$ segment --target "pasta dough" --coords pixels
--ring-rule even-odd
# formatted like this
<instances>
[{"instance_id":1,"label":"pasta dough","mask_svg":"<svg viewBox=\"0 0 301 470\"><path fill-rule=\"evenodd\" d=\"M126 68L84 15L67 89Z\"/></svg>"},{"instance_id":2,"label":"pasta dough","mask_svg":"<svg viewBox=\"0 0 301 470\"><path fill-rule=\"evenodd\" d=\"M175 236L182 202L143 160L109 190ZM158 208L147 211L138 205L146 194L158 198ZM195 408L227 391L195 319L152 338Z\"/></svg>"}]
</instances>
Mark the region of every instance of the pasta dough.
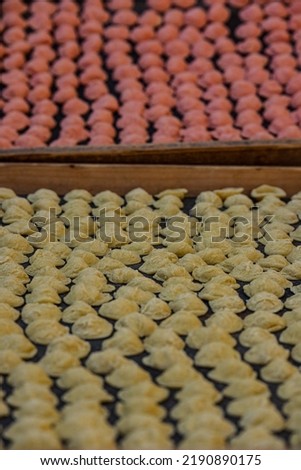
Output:
<instances>
[{"instance_id":1,"label":"pasta dough","mask_svg":"<svg viewBox=\"0 0 301 470\"><path fill-rule=\"evenodd\" d=\"M96 339L105 338L111 335L113 328L111 324L106 320L94 314L89 313L76 320L72 327L72 333L83 339Z\"/></svg>"}]
</instances>

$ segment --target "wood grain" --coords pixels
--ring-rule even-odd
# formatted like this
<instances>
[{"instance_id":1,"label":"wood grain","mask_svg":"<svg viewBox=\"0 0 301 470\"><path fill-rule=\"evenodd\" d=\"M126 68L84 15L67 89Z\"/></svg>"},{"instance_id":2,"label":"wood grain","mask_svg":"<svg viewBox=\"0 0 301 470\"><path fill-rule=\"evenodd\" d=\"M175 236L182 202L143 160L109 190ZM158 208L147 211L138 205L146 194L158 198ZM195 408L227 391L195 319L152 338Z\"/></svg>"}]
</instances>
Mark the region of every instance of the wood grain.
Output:
<instances>
[{"instance_id":1,"label":"wood grain","mask_svg":"<svg viewBox=\"0 0 301 470\"><path fill-rule=\"evenodd\" d=\"M174 144L127 146L118 145L98 148L83 146L69 148L19 149L5 150L0 151L0 162L35 162L80 163L141 164L169 164L186 165L191 164L196 165L200 164L205 165L259 165L296 166L301 165L301 141L277 141L259 142L208 142L192 144Z\"/></svg>"},{"instance_id":2,"label":"wood grain","mask_svg":"<svg viewBox=\"0 0 301 470\"><path fill-rule=\"evenodd\" d=\"M50 188L62 194L74 188L84 188L94 193L107 189L123 194L134 187L141 186L153 194L167 188L186 187L192 196L196 195L203 190L210 190L230 186L243 186L248 193L252 188L264 183L283 187L289 196L301 190L301 167L275 167L257 166L252 167L230 166L172 165L137 165L131 166L118 164L114 165L80 164L62 164L10 163L0 163L0 186L12 187L18 194L25 194L42 187Z\"/></svg>"}]
</instances>

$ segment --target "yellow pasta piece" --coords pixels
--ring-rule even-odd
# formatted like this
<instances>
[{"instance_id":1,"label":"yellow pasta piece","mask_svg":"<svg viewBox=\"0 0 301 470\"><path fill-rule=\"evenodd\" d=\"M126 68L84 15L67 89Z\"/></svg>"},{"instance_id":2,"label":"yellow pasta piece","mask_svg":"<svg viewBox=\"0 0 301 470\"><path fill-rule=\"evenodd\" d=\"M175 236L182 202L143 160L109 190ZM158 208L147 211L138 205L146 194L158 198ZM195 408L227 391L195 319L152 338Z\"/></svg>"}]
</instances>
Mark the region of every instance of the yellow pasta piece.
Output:
<instances>
[{"instance_id":1,"label":"yellow pasta piece","mask_svg":"<svg viewBox=\"0 0 301 470\"><path fill-rule=\"evenodd\" d=\"M271 332L275 332L281 330L285 328L286 324L285 320L281 317L272 312L263 310L264 311L258 311L252 314L247 315L244 319L244 324L246 328L253 327L258 327L267 330Z\"/></svg>"},{"instance_id":2,"label":"yellow pasta piece","mask_svg":"<svg viewBox=\"0 0 301 470\"><path fill-rule=\"evenodd\" d=\"M118 298L102 305L99 310L99 315L110 319L117 320L131 313L136 313L139 311L139 307L137 303L131 300L123 298Z\"/></svg>"},{"instance_id":3,"label":"yellow pasta piece","mask_svg":"<svg viewBox=\"0 0 301 470\"><path fill-rule=\"evenodd\" d=\"M9 304L1 302L0 305L0 320L5 319L9 320L14 321L18 319L20 315L19 311L9 305Z\"/></svg>"},{"instance_id":4,"label":"yellow pasta piece","mask_svg":"<svg viewBox=\"0 0 301 470\"><path fill-rule=\"evenodd\" d=\"M265 395L269 396L269 390L266 384L254 378L247 378L245 379L238 379L233 381L229 384L223 389L223 395L228 397L237 399L247 397L251 397L259 395Z\"/></svg>"},{"instance_id":5,"label":"yellow pasta piece","mask_svg":"<svg viewBox=\"0 0 301 470\"><path fill-rule=\"evenodd\" d=\"M48 345L52 341L60 336L62 336L68 333L68 328L64 326L57 321L53 319L39 319L35 320L28 325L26 329L26 333L30 340L31 340L35 343L39 344Z\"/></svg>"},{"instance_id":6,"label":"yellow pasta piece","mask_svg":"<svg viewBox=\"0 0 301 470\"><path fill-rule=\"evenodd\" d=\"M279 338L280 342L294 345L300 342L301 340L301 321L299 321L291 324L286 327L286 328L281 334Z\"/></svg>"},{"instance_id":7,"label":"yellow pasta piece","mask_svg":"<svg viewBox=\"0 0 301 470\"><path fill-rule=\"evenodd\" d=\"M149 397L154 403L158 403L167 399L169 394L168 390L155 384L149 380L143 381L125 388L118 393L118 396L121 400L126 401L129 399L132 399L138 396ZM118 423L118 429L120 424L120 420ZM130 416L127 418L130 419Z\"/></svg>"},{"instance_id":8,"label":"yellow pasta piece","mask_svg":"<svg viewBox=\"0 0 301 470\"><path fill-rule=\"evenodd\" d=\"M138 313L133 313L121 318L117 321L115 325L115 329L117 330L121 328L128 328L140 337L148 336L153 333L156 328L157 328L157 324L150 318L145 315Z\"/></svg>"},{"instance_id":9,"label":"yellow pasta piece","mask_svg":"<svg viewBox=\"0 0 301 470\"><path fill-rule=\"evenodd\" d=\"M188 366L192 364L192 360L183 351L178 349L173 346L165 346L158 348L152 349L149 355L143 358L142 361L145 365L161 370L164 370L170 367L175 363L180 364L184 367Z\"/></svg>"},{"instance_id":10,"label":"yellow pasta piece","mask_svg":"<svg viewBox=\"0 0 301 470\"><path fill-rule=\"evenodd\" d=\"M95 375L86 368L82 366L74 367L68 369L57 379L57 383L60 388L64 389L68 389L76 387L82 384L91 384L89 383L95 384L101 386L103 382L101 378ZM66 407L63 411L67 412L68 408Z\"/></svg>"},{"instance_id":11,"label":"yellow pasta piece","mask_svg":"<svg viewBox=\"0 0 301 470\"><path fill-rule=\"evenodd\" d=\"M47 354L53 351L58 351L67 352L80 359L86 357L89 353L91 348L89 343L82 340L77 336L68 334L55 339L47 346Z\"/></svg>"},{"instance_id":12,"label":"yellow pasta piece","mask_svg":"<svg viewBox=\"0 0 301 470\"><path fill-rule=\"evenodd\" d=\"M255 377L255 373L251 367L245 363L237 359L234 358L231 358L220 361L218 365L209 373L209 377L214 380L224 383L230 383L234 380L238 378L250 378Z\"/></svg>"},{"instance_id":13,"label":"yellow pasta piece","mask_svg":"<svg viewBox=\"0 0 301 470\"><path fill-rule=\"evenodd\" d=\"M188 346L194 349L199 349L206 344L217 341L227 344L232 347L236 345L236 340L228 333L221 328L215 325L211 325L213 326L200 327L191 331L186 338L186 342Z\"/></svg>"},{"instance_id":14,"label":"yellow pasta piece","mask_svg":"<svg viewBox=\"0 0 301 470\"><path fill-rule=\"evenodd\" d=\"M50 387L52 385L52 381L47 375L44 371L39 364L35 363L26 362L22 362L15 367L10 374L8 379L8 383L12 386L17 388L27 384L28 383L38 384Z\"/></svg>"},{"instance_id":15,"label":"yellow pasta piece","mask_svg":"<svg viewBox=\"0 0 301 470\"><path fill-rule=\"evenodd\" d=\"M145 381L150 380L149 375L146 371L132 361L122 364L114 369L110 374L106 376L106 381L111 385L117 388L125 388ZM136 401L138 401L137 398L136 396Z\"/></svg>"},{"instance_id":16,"label":"yellow pasta piece","mask_svg":"<svg viewBox=\"0 0 301 470\"><path fill-rule=\"evenodd\" d=\"M274 359L267 365L262 368L260 374L263 379L268 382L276 383L280 383L286 380L296 372L296 367L292 366L286 359L278 357Z\"/></svg>"},{"instance_id":17,"label":"yellow pasta piece","mask_svg":"<svg viewBox=\"0 0 301 470\"><path fill-rule=\"evenodd\" d=\"M15 351L11 349L7 348L2 349L1 346L1 339L0 341L0 374L6 375L7 374L11 373L11 372L16 366L22 362L22 360L19 354Z\"/></svg>"},{"instance_id":18,"label":"yellow pasta piece","mask_svg":"<svg viewBox=\"0 0 301 470\"><path fill-rule=\"evenodd\" d=\"M199 366L212 368L217 366L221 360L228 359L228 358L239 359L240 357L239 353L230 346L222 342L215 341L204 345L200 349L195 356L195 364Z\"/></svg>"},{"instance_id":19,"label":"yellow pasta piece","mask_svg":"<svg viewBox=\"0 0 301 470\"><path fill-rule=\"evenodd\" d=\"M249 310L254 311L260 310L270 312L277 312L283 309L283 304L281 300L277 296L272 293L263 291L255 294L251 298L247 300L246 305Z\"/></svg>"},{"instance_id":20,"label":"yellow pasta piece","mask_svg":"<svg viewBox=\"0 0 301 470\"><path fill-rule=\"evenodd\" d=\"M72 327L72 333L83 339L96 339L105 338L111 335L113 328L111 324L106 320L94 314L89 313L83 316L76 320Z\"/></svg>"},{"instance_id":21,"label":"yellow pasta piece","mask_svg":"<svg viewBox=\"0 0 301 470\"><path fill-rule=\"evenodd\" d=\"M20 358L27 359L31 358L36 355L37 350L35 346L31 342L28 338L22 334L8 334L4 336L0 336L0 351L10 350L18 354Z\"/></svg>"},{"instance_id":22,"label":"yellow pasta piece","mask_svg":"<svg viewBox=\"0 0 301 470\"><path fill-rule=\"evenodd\" d=\"M121 328L115 332L111 338L107 339L103 342L103 349L116 348L120 350L123 355L128 356L139 354L144 351L144 345L137 335L133 331L128 328Z\"/></svg>"},{"instance_id":23,"label":"yellow pasta piece","mask_svg":"<svg viewBox=\"0 0 301 470\"><path fill-rule=\"evenodd\" d=\"M86 362L86 366L93 372L99 374L107 374L111 372L116 368L120 367L122 364L127 363L127 359L125 359L123 355L121 350L116 348L109 348L102 351L96 352L92 352Z\"/></svg>"},{"instance_id":24,"label":"yellow pasta piece","mask_svg":"<svg viewBox=\"0 0 301 470\"><path fill-rule=\"evenodd\" d=\"M257 326L253 326L245 325L248 327L240 333L239 338L239 342L244 346L250 348L262 342L271 341L276 341L275 336L271 334L269 330L265 328L266 324L263 324L263 327ZM273 316L272 319L277 318ZM264 319L262 314L262 319Z\"/></svg>"},{"instance_id":25,"label":"yellow pasta piece","mask_svg":"<svg viewBox=\"0 0 301 470\"><path fill-rule=\"evenodd\" d=\"M80 365L79 359L71 353L64 351L56 349L48 353L41 359L40 364L48 375L52 377L58 377L64 373L67 370L71 368L76 367Z\"/></svg>"}]
</instances>

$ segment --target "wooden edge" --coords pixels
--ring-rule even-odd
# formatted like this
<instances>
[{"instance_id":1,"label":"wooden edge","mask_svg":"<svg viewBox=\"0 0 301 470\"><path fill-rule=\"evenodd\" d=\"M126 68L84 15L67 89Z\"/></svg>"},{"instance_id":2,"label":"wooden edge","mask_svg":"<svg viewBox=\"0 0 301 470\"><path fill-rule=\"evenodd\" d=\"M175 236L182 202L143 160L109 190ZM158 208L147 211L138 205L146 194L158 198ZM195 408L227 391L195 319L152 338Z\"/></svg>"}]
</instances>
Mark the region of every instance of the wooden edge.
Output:
<instances>
[{"instance_id":1,"label":"wooden edge","mask_svg":"<svg viewBox=\"0 0 301 470\"><path fill-rule=\"evenodd\" d=\"M0 163L0 186L10 187L20 194L26 194L42 187L50 188L61 194L75 188L84 188L94 193L107 189L123 194L135 187L142 187L153 194L167 188L185 187L189 190L189 194L193 196L204 190L211 190L225 187L238 186L244 187L247 193L260 184L268 184L282 187L290 195L296 193L301 190L301 167L244 167L240 166L156 165L135 165L130 168L126 165L64 164L9 163Z\"/></svg>"},{"instance_id":2,"label":"wooden edge","mask_svg":"<svg viewBox=\"0 0 301 470\"><path fill-rule=\"evenodd\" d=\"M189 164L216 165L261 165L296 166L301 165L301 141L295 141L233 142L208 142L192 144L168 144L156 145L150 144L135 146L124 146L120 145L105 147L93 147L81 146L69 148L18 149L0 151L0 162L34 162L79 163L160 164L170 164L185 165Z\"/></svg>"}]
</instances>

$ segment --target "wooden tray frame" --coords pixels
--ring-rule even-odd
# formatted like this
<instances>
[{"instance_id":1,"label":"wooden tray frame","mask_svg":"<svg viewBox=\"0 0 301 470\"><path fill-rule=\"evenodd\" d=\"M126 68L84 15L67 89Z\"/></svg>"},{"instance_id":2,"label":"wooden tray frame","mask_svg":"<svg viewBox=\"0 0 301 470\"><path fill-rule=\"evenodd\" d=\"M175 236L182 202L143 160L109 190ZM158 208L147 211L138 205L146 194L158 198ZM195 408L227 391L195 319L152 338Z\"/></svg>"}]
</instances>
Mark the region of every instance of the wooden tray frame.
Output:
<instances>
[{"instance_id":1,"label":"wooden tray frame","mask_svg":"<svg viewBox=\"0 0 301 470\"><path fill-rule=\"evenodd\" d=\"M167 188L186 187L189 191L189 195L194 196L203 190L209 190L232 186L244 187L247 192L261 184L269 184L279 186L286 190L289 196L301 191L301 166L278 166L188 165L156 165L138 164L129 166L125 164L89 164L45 163L41 164L35 163L0 163L0 186L10 187L20 194L26 194L42 187L50 188L61 194L75 188L84 188L94 193L107 189L114 191L120 194L124 194L131 189L139 186L144 188L153 194Z\"/></svg>"},{"instance_id":2,"label":"wooden tray frame","mask_svg":"<svg viewBox=\"0 0 301 470\"><path fill-rule=\"evenodd\" d=\"M37 149L22 149L0 150L0 162L79 163L131 164L153 164L194 165L238 165L242 166L249 165L255 165L296 166L301 165L301 141L297 140L285 141L276 140L274 141L215 142L188 144L181 143L175 144L165 144L159 145L151 144L132 146L119 145L104 147L95 147L81 146L69 148L54 148L48 147Z\"/></svg>"}]
</instances>

